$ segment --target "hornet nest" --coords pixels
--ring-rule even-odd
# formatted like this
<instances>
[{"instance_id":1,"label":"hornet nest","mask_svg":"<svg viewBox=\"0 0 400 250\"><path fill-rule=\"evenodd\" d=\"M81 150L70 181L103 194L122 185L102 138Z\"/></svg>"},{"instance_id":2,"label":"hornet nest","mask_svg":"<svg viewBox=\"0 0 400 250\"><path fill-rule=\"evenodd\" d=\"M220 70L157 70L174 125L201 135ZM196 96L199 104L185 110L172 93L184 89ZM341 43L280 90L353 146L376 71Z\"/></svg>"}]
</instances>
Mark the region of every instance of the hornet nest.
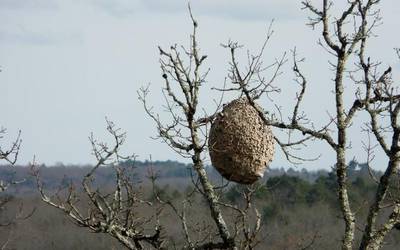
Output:
<instances>
[{"instance_id":1,"label":"hornet nest","mask_svg":"<svg viewBox=\"0 0 400 250\"><path fill-rule=\"evenodd\" d=\"M250 184L262 178L265 170L273 158L274 152L274 138L270 127L265 125L255 108L244 98L234 100L225 106L217 115L211 126L208 140L210 157L213 165L223 177L231 181L243 184Z\"/></svg>"}]
</instances>

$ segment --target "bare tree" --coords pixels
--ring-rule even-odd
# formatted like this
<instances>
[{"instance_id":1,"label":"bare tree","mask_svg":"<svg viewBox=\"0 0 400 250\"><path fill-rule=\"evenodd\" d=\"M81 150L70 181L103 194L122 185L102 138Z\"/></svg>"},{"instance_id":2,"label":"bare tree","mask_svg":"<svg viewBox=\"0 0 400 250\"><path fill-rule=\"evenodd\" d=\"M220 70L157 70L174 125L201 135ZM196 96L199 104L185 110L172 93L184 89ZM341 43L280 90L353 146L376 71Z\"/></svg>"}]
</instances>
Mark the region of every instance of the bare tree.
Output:
<instances>
[{"instance_id":1,"label":"bare tree","mask_svg":"<svg viewBox=\"0 0 400 250\"><path fill-rule=\"evenodd\" d=\"M21 141L20 136L21 132L19 132L16 138L7 149L4 149L1 145L0 148L0 163L6 162L9 167L13 167L17 160L22 140ZM0 193L2 193L7 190L10 186L17 184L23 181L24 180L0 180ZM6 129L1 127L0 132L0 140L3 139L5 134L6 134ZM4 206L9 200L7 197L5 200L1 200L0 208Z\"/></svg>"},{"instance_id":2,"label":"bare tree","mask_svg":"<svg viewBox=\"0 0 400 250\"><path fill-rule=\"evenodd\" d=\"M383 174L378 181L375 176L371 176L377 181L377 189L374 200L369 209L369 212L362 239L360 249L380 249L387 234L400 223L400 197L390 191L391 188L395 190L400 190L399 183L394 181L397 176L398 179L400 160L400 144L399 146L400 132L399 116L400 108L400 95L398 87L394 84L390 67L382 71L379 68L380 64L371 62L371 58L366 56L365 50L367 43L367 35L362 40L359 52L359 69L363 73L361 79L354 79L355 82L364 86L364 90L358 94L358 98L368 113L371 120L367 125L366 131L373 134L379 146L386 155L388 159L387 166ZM377 219L387 210L391 214L381 222Z\"/></svg>"},{"instance_id":3,"label":"bare tree","mask_svg":"<svg viewBox=\"0 0 400 250\"><path fill-rule=\"evenodd\" d=\"M198 45L197 35L198 23L194 18L189 6L189 11L193 26L193 32L190 37L190 46L187 50L184 46L172 45L168 51L159 47L162 76L165 84L163 90L167 112L171 116L170 124L161 120L159 115L155 113L146 100L149 93L149 87L143 88L139 91L139 98L142 102L147 113L154 121L157 126L158 138L162 140L181 156L192 160L195 175L193 181L195 188L204 198L208 205L215 228L207 226L208 230L201 230L206 233L205 239L196 241L193 230L189 230L185 214L186 205L190 196L183 200L181 209L167 201L160 201L171 206L180 219L186 242L185 248L192 249L253 249L259 242L257 236L261 226L261 217L257 209L252 203L252 194L257 190L257 185L243 189L244 206L239 206L223 202L220 197L226 184L217 186L211 182L207 174L204 162L207 150L208 124L214 119L216 112L211 115L199 114L202 109L199 105L199 98L202 86L206 85L206 78L209 70L201 70L207 56L201 54ZM234 221L228 221L222 208L233 210L236 214ZM216 102L217 106L216 111L221 107L221 102Z\"/></svg>"},{"instance_id":4,"label":"bare tree","mask_svg":"<svg viewBox=\"0 0 400 250\"><path fill-rule=\"evenodd\" d=\"M17 161L20 148L22 140L20 138L20 130L16 138L6 150L0 145L0 163L6 162L4 163L8 164L1 167L13 167ZM5 193L11 186L15 185L24 181L25 180L0 180L0 211L4 210L9 202L10 203L14 198L10 195ZM9 218L5 221L0 222L0 227L8 227L14 224L16 221L21 220L28 218L33 214L34 210L27 214L23 214L23 207L21 203L17 212L16 210L13 218ZM6 241L1 244L1 249L5 249L11 240L12 238L12 231L11 229ZM6 132L6 128L0 128L0 139L3 139Z\"/></svg>"},{"instance_id":5,"label":"bare tree","mask_svg":"<svg viewBox=\"0 0 400 250\"><path fill-rule=\"evenodd\" d=\"M116 127L112 122L107 120L107 130L114 140L112 146L94 139L93 135L89 138L92 145L93 154L98 161L84 177L82 181L82 185L83 193L87 196L88 202L82 205L81 198L76 187L71 183L66 191L61 189L52 196L46 194L40 175L40 170L35 162L32 163L32 172L37 181L37 187L40 193L42 199L45 203L58 209L65 213L78 226L87 228L93 232L108 234L117 240L129 249L147 249L151 247L155 249L165 249L161 233L161 227L159 224L158 215L159 211L155 211L155 216L147 218L137 213L138 208L143 206L152 208L154 204L141 198L143 197L138 191L129 175L129 170L120 166L119 162L134 159L134 156L122 156L120 153L120 148L125 142L126 134ZM102 189L95 185L95 174L97 169L108 166L113 168L115 173L115 188L111 191Z\"/></svg>"}]
</instances>

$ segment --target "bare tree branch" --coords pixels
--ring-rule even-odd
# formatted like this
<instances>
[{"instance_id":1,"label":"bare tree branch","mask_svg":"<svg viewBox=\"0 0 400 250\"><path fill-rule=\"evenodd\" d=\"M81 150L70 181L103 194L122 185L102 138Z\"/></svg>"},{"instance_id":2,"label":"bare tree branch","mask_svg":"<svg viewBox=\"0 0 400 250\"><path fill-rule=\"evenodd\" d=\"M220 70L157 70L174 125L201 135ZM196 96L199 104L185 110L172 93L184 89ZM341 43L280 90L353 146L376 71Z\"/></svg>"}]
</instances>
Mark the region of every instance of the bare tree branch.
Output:
<instances>
[{"instance_id":1,"label":"bare tree branch","mask_svg":"<svg viewBox=\"0 0 400 250\"><path fill-rule=\"evenodd\" d=\"M129 249L146 249L150 246L155 249L166 249L164 245L164 240L161 234L161 228L157 219L151 232L144 227L155 220L152 218L146 218L139 216L135 210L139 206L147 206L152 207L152 203L148 201L141 199L140 194L136 192L131 179L124 172L128 170L119 166L121 161L132 160L136 156L122 156L119 152L121 146L125 143L126 134L116 127L111 121L107 120L107 130L113 139L114 143L111 147L105 143L99 142L91 135L89 138L92 145L93 154L96 158L97 162L85 176L82 181L82 187L90 202L88 212L83 209L79 208L79 198L72 183L65 192L64 199L56 192L56 200L46 194L40 175L40 172L34 159L31 165L32 173L37 182L37 187L40 193L42 199L45 203L62 211L76 224L82 227L85 227L94 232L106 233L113 237ZM96 172L98 168L108 166L114 169L116 176L116 180L115 189L109 193L93 187Z\"/></svg>"}]
</instances>

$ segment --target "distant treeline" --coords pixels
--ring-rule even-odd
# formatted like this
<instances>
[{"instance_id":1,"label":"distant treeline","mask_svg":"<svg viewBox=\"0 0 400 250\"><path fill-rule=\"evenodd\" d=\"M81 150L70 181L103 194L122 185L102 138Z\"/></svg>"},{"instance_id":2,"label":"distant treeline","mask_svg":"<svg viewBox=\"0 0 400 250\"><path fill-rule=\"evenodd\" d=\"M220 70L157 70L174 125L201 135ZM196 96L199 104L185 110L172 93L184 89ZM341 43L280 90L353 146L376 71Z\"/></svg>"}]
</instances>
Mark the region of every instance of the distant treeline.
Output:
<instances>
[{"instance_id":1,"label":"distant treeline","mask_svg":"<svg viewBox=\"0 0 400 250\"><path fill-rule=\"evenodd\" d=\"M134 182L141 183L147 183L149 175L157 175L157 181L160 185L164 185L168 184L172 186L185 184L189 184L192 178L195 178L195 174L190 165L175 161L127 161L120 164L131 176ZM46 188L53 189L66 186L71 183L80 184L83 176L92 168L88 165L82 166L58 164L54 166L48 166L44 165L40 166L40 172ZM271 168L267 170L261 183L274 181L278 177L294 177L290 180L302 181L310 185L317 184L324 178L334 178L331 173L334 169L330 171L326 170L309 171L304 168L289 168L287 169L283 168ZM31 169L27 166L16 166L12 168L4 167L0 167L0 179L6 181L24 180L21 184L17 185L12 191L22 193L35 191L36 182L30 173ZM348 165L350 180L358 182L371 182L371 174L378 177L382 174L377 171L370 170L366 164L361 164L353 160ZM114 185L115 177L115 171L110 167L98 169L95 178L95 182L99 185L103 186ZM223 178L219 174L211 165L206 168L210 179L214 182L222 182Z\"/></svg>"}]
</instances>

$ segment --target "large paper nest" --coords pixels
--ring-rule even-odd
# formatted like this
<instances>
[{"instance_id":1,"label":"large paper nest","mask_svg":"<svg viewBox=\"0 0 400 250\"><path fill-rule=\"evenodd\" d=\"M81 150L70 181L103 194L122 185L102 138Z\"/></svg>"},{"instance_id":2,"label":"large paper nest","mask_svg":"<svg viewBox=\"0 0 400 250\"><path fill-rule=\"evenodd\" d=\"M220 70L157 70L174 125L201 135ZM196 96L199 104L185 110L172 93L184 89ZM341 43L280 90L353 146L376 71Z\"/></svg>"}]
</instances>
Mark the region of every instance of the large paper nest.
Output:
<instances>
[{"instance_id":1,"label":"large paper nest","mask_svg":"<svg viewBox=\"0 0 400 250\"><path fill-rule=\"evenodd\" d=\"M247 99L242 98L235 100L224 106L223 110L217 115L211 126L208 141L211 160L213 165L224 178L243 184L249 184L253 183L262 177L268 165L273 158L274 152L274 138L270 127L265 125L255 108L248 103Z\"/></svg>"}]
</instances>

